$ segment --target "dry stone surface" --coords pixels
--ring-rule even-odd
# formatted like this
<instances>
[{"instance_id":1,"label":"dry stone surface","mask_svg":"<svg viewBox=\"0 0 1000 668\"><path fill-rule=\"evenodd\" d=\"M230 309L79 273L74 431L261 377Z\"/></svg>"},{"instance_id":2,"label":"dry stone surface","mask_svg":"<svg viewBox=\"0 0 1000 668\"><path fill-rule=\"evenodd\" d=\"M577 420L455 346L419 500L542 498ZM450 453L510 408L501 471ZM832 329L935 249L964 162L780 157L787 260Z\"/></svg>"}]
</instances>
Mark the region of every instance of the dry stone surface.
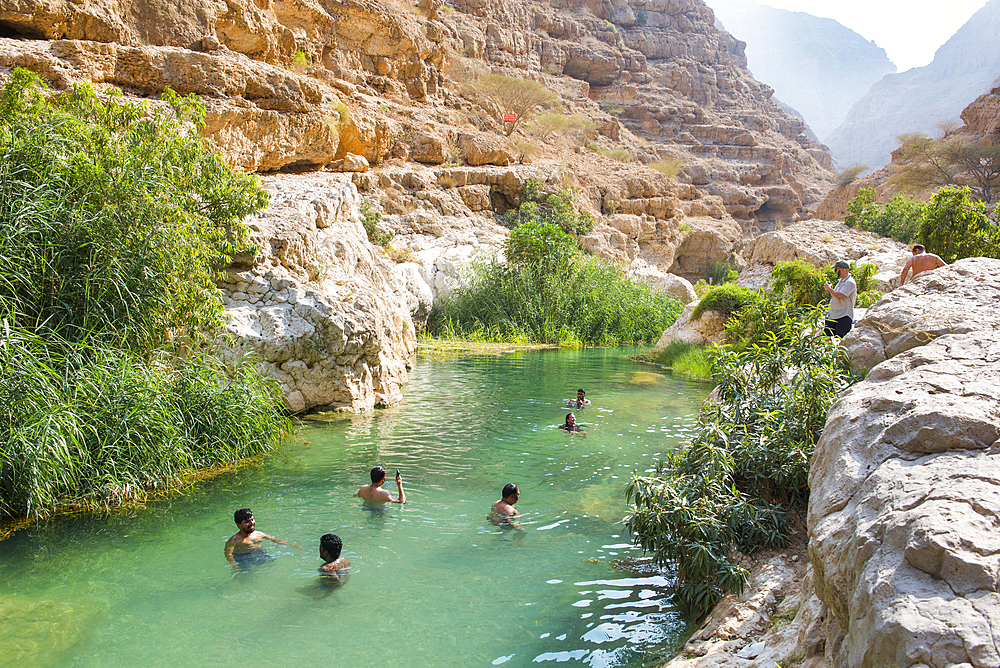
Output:
<instances>
[{"instance_id":1,"label":"dry stone surface","mask_svg":"<svg viewBox=\"0 0 1000 668\"><path fill-rule=\"evenodd\" d=\"M978 667L1000 666L1000 414L1000 330L947 335L881 363L834 406L813 459L810 475L810 557L816 572L816 591L839 622L827 637L828 647L835 648L833 665L854 667L923 664L936 668L963 663Z\"/></svg>"},{"instance_id":2,"label":"dry stone surface","mask_svg":"<svg viewBox=\"0 0 1000 668\"><path fill-rule=\"evenodd\" d=\"M844 340L853 368L866 370L902 352L925 344L945 334L997 329L1000 325L1000 260L981 258L967 258L949 266L922 273L886 295L868 310Z\"/></svg>"}]
</instances>

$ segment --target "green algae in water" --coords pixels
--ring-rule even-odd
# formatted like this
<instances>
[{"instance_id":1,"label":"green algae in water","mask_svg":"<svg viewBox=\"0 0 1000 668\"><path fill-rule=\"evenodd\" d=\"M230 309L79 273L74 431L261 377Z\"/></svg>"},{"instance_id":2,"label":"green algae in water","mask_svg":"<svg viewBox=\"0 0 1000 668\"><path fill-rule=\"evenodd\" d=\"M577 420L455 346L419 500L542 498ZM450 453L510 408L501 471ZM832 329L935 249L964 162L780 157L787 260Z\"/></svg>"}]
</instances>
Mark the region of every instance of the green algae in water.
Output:
<instances>
[{"instance_id":1,"label":"green algae in water","mask_svg":"<svg viewBox=\"0 0 1000 668\"><path fill-rule=\"evenodd\" d=\"M526 666L541 663L618 667L644 666L651 651L670 653L688 629L666 594L669 573L620 571L615 565L642 556L623 532L624 488L634 471L642 472L689 434L708 385L664 377L652 386L629 383L638 366L617 350L536 352L486 358L418 362L399 406L362 415L339 414L301 427L300 438L259 465L223 474L178 496L123 513L51 520L0 542L0 579L18 600L80 601L110 614L88 617L62 656L67 666L204 666L230 662L233 648L254 648L254 663L277 666L351 665L376 658L382 666ZM221 553L225 539L235 531L231 513L238 507L252 507L259 530L301 543L302 549L265 543L275 562L234 575ZM402 471L409 503L376 512L365 510L353 496L374 464ZM341 536L353 568L349 582L325 596L317 574L319 536L330 531ZM486 514L506 481L520 485L521 530L492 526ZM557 430L578 387L584 387L595 404L575 412L590 431L583 438ZM31 658L17 665L46 665Z\"/></svg>"},{"instance_id":2,"label":"green algae in water","mask_svg":"<svg viewBox=\"0 0 1000 668\"><path fill-rule=\"evenodd\" d=\"M0 643L0 665L28 665L44 667L65 665L71 658L73 651L106 617L91 605L49 600L30 600L20 596L14 597L2 596L0 600Z\"/></svg>"}]
</instances>

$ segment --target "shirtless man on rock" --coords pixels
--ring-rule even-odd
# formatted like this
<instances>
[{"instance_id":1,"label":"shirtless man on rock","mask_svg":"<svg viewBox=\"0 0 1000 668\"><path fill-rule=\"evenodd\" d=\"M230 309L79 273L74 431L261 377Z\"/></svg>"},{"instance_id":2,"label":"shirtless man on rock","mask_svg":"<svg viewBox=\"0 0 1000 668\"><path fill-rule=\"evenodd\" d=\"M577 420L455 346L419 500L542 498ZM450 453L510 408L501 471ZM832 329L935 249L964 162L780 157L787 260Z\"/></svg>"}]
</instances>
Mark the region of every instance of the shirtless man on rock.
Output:
<instances>
[{"instance_id":1,"label":"shirtless man on rock","mask_svg":"<svg viewBox=\"0 0 1000 668\"><path fill-rule=\"evenodd\" d=\"M914 277L918 274L925 271L932 270L938 267L947 266L945 262L936 254L926 253L924 245L916 244L912 250L912 257L908 259L902 270L900 277L900 287L904 284L908 272L912 269L912 276Z\"/></svg>"}]
</instances>

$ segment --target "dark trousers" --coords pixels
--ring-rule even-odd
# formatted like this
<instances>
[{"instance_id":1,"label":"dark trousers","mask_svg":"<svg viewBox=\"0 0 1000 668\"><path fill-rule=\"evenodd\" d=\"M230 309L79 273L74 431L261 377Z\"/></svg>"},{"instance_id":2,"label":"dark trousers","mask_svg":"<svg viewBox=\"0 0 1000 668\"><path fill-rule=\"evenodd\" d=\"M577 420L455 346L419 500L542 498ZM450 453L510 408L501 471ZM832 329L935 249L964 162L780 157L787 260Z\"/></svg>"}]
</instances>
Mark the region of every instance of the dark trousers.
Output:
<instances>
[{"instance_id":1,"label":"dark trousers","mask_svg":"<svg viewBox=\"0 0 1000 668\"><path fill-rule=\"evenodd\" d=\"M825 324L824 333L828 336L844 337L852 328L853 324L853 318L850 316L845 316L836 320L826 319Z\"/></svg>"}]
</instances>

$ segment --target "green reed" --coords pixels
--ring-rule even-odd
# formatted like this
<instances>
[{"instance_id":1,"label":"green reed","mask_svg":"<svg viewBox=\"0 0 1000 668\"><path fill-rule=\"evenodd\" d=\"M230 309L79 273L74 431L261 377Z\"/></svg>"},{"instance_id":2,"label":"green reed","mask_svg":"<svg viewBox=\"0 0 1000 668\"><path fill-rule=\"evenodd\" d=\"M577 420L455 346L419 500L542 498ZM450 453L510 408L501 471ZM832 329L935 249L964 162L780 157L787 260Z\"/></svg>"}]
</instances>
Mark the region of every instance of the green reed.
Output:
<instances>
[{"instance_id":1,"label":"green reed","mask_svg":"<svg viewBox=\"0 0 1000 668\"><path fill-rule=\"evenodd\" d=\"M594 257L576 256L556 265L527 263L514 265L494 260L474 265L467 284L433 313L429 331L440 336L468 336L492 340L525 341L571 345L612 345L654 342L682 311L679 301L657 291L646 284L629 279L618 266Z\"/></svg>"},{"instance_id":2,"label":"green reed","mask_svg":"<svg viewBox=\"0 0 1000 668\"><path fill-rule=\"evenodd\" d=\"M25 332L9 329L0 336L0 516L40 516L62 506L104 507L144 498L149 491L166 488L197 469L212 467L268 451L291 433L289 420L279 409L274 384L264 379L249 361L239 361L229 373L215 359L200 355L182 359L160 354L147 358L124 350L44 339Z\"/></svg>"}]
</instances>

